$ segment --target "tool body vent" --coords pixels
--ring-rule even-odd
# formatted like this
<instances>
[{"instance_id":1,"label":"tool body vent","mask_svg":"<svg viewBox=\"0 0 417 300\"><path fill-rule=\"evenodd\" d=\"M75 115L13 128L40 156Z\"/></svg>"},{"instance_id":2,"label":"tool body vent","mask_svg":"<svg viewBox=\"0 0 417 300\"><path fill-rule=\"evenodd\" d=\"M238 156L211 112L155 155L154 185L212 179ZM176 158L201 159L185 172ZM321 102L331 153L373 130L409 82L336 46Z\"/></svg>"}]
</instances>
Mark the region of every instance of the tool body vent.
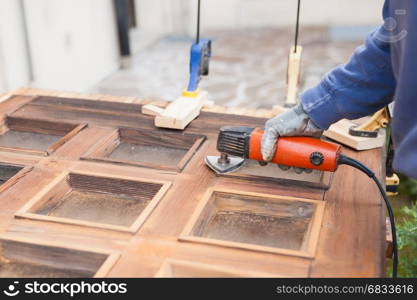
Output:
<instances>
[{"instance_id":1,"label":"tool body vent","mask_svg":"<svg viewBox=\"0 0 417 300\"><path fill-rule=\"evenodd\" d=\"M217 149L219 152L228 154L234 156L245 158L249 157L249 141L253 128L229 126L221 127L218 137L217 145Z\"/></svg>"}]
</instances>

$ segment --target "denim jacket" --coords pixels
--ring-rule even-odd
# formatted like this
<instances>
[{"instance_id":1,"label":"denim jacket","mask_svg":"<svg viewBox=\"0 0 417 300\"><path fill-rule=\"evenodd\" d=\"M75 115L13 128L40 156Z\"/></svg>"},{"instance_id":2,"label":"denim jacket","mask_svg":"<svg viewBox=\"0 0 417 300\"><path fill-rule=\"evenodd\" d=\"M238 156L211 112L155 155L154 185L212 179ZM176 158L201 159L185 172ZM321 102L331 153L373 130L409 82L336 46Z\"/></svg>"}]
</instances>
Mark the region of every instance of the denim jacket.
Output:
<instances>
[{"instance_id":1,"label":"denim jacket","mask_svg":"<svg viewBox=\"0 0 417 300\"><path fill-rule=\"evenodd\" d=\"M322 129L326 129L333 123L343 118L356 119L373 113L395 100L392 123L392 135L395 148L394 169L411 177L417 178L417 0L385 0L383 12L384 24L368 35L365 44L356 49L349 62L336 68L325 75L319 85L302 93L300 97L304 109L313 121Z\"/></svg>"}]
</instances>

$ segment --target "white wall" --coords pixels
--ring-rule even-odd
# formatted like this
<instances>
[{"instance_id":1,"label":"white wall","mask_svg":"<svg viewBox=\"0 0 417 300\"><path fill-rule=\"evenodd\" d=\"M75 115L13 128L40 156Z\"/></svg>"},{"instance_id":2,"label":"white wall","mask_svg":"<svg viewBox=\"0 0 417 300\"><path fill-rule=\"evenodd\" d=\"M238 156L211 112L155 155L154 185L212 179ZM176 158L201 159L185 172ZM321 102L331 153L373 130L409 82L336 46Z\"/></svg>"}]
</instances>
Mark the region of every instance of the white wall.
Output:
<instances>
[{"instance_id":1,"label":"white wall","mask_svg":"<svg viewBox=\"0 0 417 300\"><path fill-rule=\"evenodd\" d=\"M84 91L118 68L120 59L117 36L117 32L114 9L112 0L24 0L26 14L33 75L34 79L33 86L44 88L78 91Z\"/></svg>"},{"instance_id":2,"label":"white wall","mask_svg":"<svg viewBox=\"0 0 417 300\"><path fill-rule=\"evenodd\" d=\"M297 0L203 0L204 25L212 29L249 27L270 26L285 26L292 25L295 21L297 4ZM381 22L383 0L301 0L301 20L304 25L373 25Z\"/></svg>"},{"instance_id":3,"label":"white wall","mask_svg":"<svg viewBox=\"0 0 417 300\"><path fill-rule=\"evenodd\" d=\"M279 26L290 26L294 24L297 0L202 0L202 28L206 30L231 29L250 27ZM302 0L301 13L302 24L307 25L373 25L381 23L383 0ZM197 0L135 0L140 13L139 17L139 24L144 28L152 28L160 32L172 32L193 34L195 30L195 20Z\"/></svg>"},{"instance_id":4,"label":"white wall","mask_svg":"<svg viewBox=\"0 0 417 300\"><path fill-rule=\"evenodd\" d=\"M0 92L28 84L33 80L33 86L45 88L80 91L85 91L118 68L120 63L115 14L112 0L0 0ZM202 33L211 30L269 26L293 26L297 0L202 0ZM195 35L196 0L136 0L139 29L151 35L140 35L136 41L139 46L144 46L147 40L152 41L156 36L167 33L187 34ZM381 10L384 0L302 0L301 21L303 25L323 25L327 24L338 25L373 25L381 22ZM25 31L25 20L21 10L24 6L26 15L27 41Z\"/></svg>"},{"instance_id":5,"label":"white wall","mask_svg":"<svg viewBox=\"0 0 417 300\"><path fill-rule=\"evenodd\" d=\"M24 25L21 2L20 0L1 0L0 3L0 92L3 92L27 85L30 80L30 69L28 57Z\"/></svg>"}]
</instances>

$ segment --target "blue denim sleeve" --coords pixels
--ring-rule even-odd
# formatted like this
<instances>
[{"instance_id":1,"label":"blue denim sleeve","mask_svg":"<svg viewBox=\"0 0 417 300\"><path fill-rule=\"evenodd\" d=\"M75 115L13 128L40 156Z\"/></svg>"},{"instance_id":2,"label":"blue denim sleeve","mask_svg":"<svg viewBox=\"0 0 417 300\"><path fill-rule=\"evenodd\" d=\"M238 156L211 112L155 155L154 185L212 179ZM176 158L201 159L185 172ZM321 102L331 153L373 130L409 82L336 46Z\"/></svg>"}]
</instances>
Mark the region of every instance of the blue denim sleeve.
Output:
<instances>
[{"instance_id":1,"label":"blue denim sleeve","mask_svg":"<svg viewBox=\"0 0 417 300\"><path fill-rule=\"evenodd\" d=\"M356 49L349 62L336 68L325 75L321 82L315 87L308 90L301 94L300 98L304 109L316 125L323 129L327 129L331 124L343 118L354 119L368 115L382 108L392 101L395 90L396 83L392 68L389 42L385 42L377 37L383 33L384 29L382 26L377 29L368 35L365 44Z\"/></svg>"}]
</instances>

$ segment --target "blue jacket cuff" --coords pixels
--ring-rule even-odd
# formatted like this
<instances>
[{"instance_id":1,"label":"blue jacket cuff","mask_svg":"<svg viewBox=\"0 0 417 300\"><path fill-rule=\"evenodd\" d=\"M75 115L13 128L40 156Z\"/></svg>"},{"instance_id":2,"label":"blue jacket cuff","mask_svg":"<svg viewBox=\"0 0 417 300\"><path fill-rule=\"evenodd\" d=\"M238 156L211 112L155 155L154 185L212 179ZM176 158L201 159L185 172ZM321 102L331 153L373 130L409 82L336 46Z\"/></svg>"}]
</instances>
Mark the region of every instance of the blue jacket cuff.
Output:
<instances>
[{"instance_id":1,"label":"blue jacket cuff","mask_svg":"<svg viewBox=\"0 0 417 300\"><path fill-rule=\"evenodd\" d=\"M342 114L339 111L336 105L336 101L334 101L332 93L327 90L323 82L317 86L306 91L300 95L302 105L304 110L309 116L312 121L319 127L324 130L328 129L330 125L344 118Z\"/></svg>"}]
</instances>

